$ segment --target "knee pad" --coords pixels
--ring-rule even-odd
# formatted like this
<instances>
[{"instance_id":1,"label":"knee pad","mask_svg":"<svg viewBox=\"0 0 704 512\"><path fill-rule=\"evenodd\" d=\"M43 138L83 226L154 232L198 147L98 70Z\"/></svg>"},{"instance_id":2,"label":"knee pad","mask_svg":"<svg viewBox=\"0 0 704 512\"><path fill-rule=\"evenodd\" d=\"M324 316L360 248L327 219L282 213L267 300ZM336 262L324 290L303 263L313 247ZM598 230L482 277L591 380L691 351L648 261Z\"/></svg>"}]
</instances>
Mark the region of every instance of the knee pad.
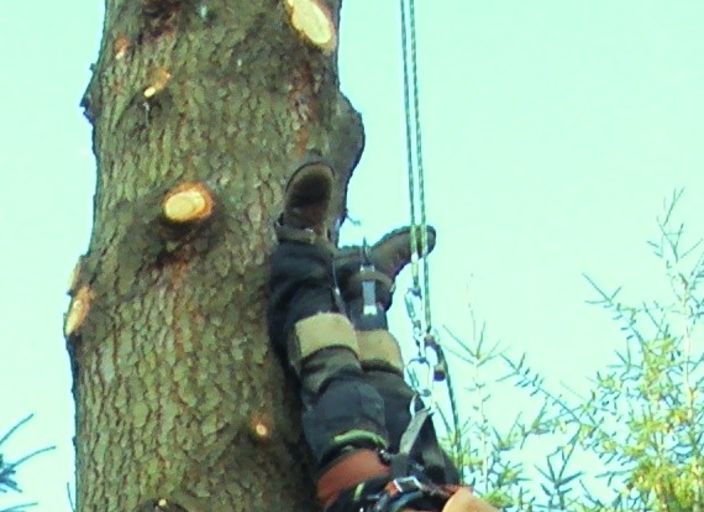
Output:
<instances>
[{"instance_id":1,"label":"knee pad","mask_svg":"<svg viewBox=\"0 0 704 512\"><path fill-rule=\"evenodd\" d=\"M288 355L289 363L293 368L298 376L302 377L301 373L306 360L320 351L333 348L344 348L352 352L356 358L359 354L359 348L355 331L348 318L339 313L323 312L303 319L296 322L288 342Z\"/></svg>"},{"instance_id":2,"label":"knee pad","mask_svg":"<svg viewBox=\"0 0 704 512\"><path fill-rule=\"evenodd\" d=\"M343 377L361 379L365 378L357 354L345 347L327 347L316 352L302 361L300 367L301 396L305 408L309 408L317 402L318 398L330 383L335 379Z\"/></svg>"},{"instance_id":3,"label":"knee pad","mask_svg":"<svg viewBox=\"0 0 704 512\"><path fill-rule=\"evenodd\" d=\"M397 374L403 377L404 367L403 360L399 344L395 337L388 330L382 329L377 329L368 331L358 330L356 332L359 349L359 356L362 367L366 370L386 370Z\"/></svg>"}]
</instances>

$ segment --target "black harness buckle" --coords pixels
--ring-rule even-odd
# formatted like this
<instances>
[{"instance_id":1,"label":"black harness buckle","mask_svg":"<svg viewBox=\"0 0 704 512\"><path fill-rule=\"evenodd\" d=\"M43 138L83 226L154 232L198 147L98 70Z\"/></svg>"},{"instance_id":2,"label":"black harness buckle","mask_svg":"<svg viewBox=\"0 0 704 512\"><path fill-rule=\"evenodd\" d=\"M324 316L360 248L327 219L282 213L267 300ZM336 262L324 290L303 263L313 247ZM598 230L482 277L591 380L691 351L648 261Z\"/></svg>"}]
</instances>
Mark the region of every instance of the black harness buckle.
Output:
<instances>
[{"instance_id":1,"label":"black harness buckle","mask_svg":"<svg viewBox=\"0 0 704 512\"><path fill-rule=\"evenodd\" d=\"M423 490L427 487L419 481L417 477L413 476L407 476L405 477L397 478L390 481L387 485L385 491L393 497L402 494Z\"/></svg>"},{"instance_id":2,"label":"black harness buckle","mask_svg":"<svg viewBox=\"0 0 704 512\"><path fill-rule=\"evenodd\" d=\"M370 512L398 512L416 500L422 498L439 499L443 502L449 498L450 494L440 487L433 484L428 484L423 482L415 476L404 476L392 480L387 483L383 491L372 497L374 504L370 509L364 509Z\"/></svg>"}]
</instances>

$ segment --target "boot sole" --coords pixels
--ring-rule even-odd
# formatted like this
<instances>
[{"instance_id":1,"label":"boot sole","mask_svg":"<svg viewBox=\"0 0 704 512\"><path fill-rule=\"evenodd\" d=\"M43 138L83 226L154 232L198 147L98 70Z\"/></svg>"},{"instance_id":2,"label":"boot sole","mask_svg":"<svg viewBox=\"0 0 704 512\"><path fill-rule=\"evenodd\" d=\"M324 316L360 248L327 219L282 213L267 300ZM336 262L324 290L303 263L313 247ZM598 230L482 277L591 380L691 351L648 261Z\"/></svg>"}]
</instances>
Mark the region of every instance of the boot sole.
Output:
<instances>
[{"instance_id":1,"label":"boot sole","mask_svg":"<svg viewBox=\"0 0 704 512\"><path fill-rule=\"evenodd\" d=\"M331 167L323 162L312 162L303 165L295 171L286 188L284 210L283 223L291 227L303 229L312 229L316 231L321 231L327 218L332 192L334 173Z\"/></svg>"}]
</instances>

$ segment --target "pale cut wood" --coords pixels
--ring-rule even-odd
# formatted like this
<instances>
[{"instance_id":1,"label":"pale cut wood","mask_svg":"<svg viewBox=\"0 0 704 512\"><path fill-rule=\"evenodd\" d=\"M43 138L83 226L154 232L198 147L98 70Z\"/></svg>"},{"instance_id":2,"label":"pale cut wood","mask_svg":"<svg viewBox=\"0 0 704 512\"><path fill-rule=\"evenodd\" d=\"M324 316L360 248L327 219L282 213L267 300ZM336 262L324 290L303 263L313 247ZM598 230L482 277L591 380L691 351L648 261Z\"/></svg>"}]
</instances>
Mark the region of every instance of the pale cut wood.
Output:
<instances>
[{"instance_id":1,"label":"pale cut wood","mask_svg":"<svg viewBox=\"0 0 704 512\"><path fill-rule=\"evenodd\" d=\"M199 221L208 217L212 214L214 202L210 193L206 187L200 183L194 182L187 182L181 184L169 192L166 197L163 204L163 213L166 219L175 223L185 223Z\"/></svg>"},{"instance_id":2,"label":"pale cut wood","mask_svg":"<svg viewBox=\"0 0 704 512\"><path fill-rule=\"evenodd\" d=\"M64 330L66 337L75 334L80 328L88 314L91 305L92 293L88 286L84 286L79 290L71 304L66 320Z\"/></svg>"},{"instance_id":3,"label":"pale cut wood","mask_svg":"<svg viewBox=\"0 0 704 512\"><path fill-rule=\"evenodd\" d=\"M166 68L158 68L151 74L150 84L145 89L143 93L145 98L149 99L164 90L167 86L171 78L171 74Z\"/></svg>"},{"instance_id":4,"label":"pale cut wood","mask_svg":"<svg viewBox=\"0 0 704 512\"><path fill-rule=\"evenodd\" d=\"M289 11L292 26L308 41L325 53L331 53L336 49L337 43L337 37L335 28L330 11L320 0L285 0Z\"/></svg>"},{"instance_id":5,"label":"pale cut wood","mask_svg":"<svg viewBox=\"0 0 704 512\"><path fill-rule=\"evenodd\" d=\"M117 37L114 43L114 56L116 60L120 60L124 58L127 54L130 48L130 42L128 38L122 35Z\"/></svg>"},{"instance_id":6,"label":"pale cut wood","mask_svg":"<svg viewBox=\"0 0 704 512\"><path fill-rule=\"evenodd\" d=\"M251 418L250 425L250 431L255 441L262 443L269 441L271 439L273 430L272 419L269 415L259 413L261 414L256 414Z\"/></svg>"}]
</instances>

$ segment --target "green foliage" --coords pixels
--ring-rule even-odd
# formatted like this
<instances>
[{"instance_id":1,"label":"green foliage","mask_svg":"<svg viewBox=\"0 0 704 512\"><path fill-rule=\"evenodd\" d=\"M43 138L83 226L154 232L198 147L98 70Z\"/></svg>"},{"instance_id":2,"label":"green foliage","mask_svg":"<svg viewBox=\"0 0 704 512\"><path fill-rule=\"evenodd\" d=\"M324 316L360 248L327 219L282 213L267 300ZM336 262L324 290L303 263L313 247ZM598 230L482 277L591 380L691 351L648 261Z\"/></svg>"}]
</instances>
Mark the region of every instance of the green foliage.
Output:
<instances>
[{"instance_id":1,"label":"green foliage","mask_svg":"<svg viewBox=\"0 0 704 512\"><path fill-rule=\"evenodd\" d=\"M4 494L10 491L22 492L16 481L16 469L22 464L32 458L40 454L55 449L52 446L37 450L25 456L14 462L8 462L0 452L0 494ZM20 421L14 426L4 435L0 439L0 447L15 433L31 419L34 415L30 415ZM24 511L28 508L36 505L36 503L26 503L28 504L15 505L8 508L0 509L0 512L20 512Z\"/></svg>"},{"instance_id":2,"label":"green foliage","mask_svg":"<svg viewBox=\"0 0 704 512\"><path fill-rule=\"evenodd\" d=\"M496 344L487 351L484 330L467 342L453 335L459 347L455 354L474 374L474 382L468 390L473 403L466 411L462 431L464 451L452 453L470 483L495 504L508 510L600 511L704 512L704 350L701 343L701 320L704 315L704 255L700 241L687 246L684 237L684 225L674 221L674 210L682 192L675 192L658 221L658 239L649 243L662 264L669 288L667 301L656 300L633 306L619 301L620 288L610 294L587 277L598 297L593 303L609 311L626 337L625 348L616 353L616 362L597 374L588 397L552 392L541 376L528 367L525 355L516 361L500 352ZM535 412L527 421L520 412L511 426L502 431L492 425L487 409L494 393L507 383L525 391ZM536 449L542 452L543 464L536 468L527 465L526 457L535 461ZM514 387L510 404L518 403Z\"/></svg>"}]
</instances>

